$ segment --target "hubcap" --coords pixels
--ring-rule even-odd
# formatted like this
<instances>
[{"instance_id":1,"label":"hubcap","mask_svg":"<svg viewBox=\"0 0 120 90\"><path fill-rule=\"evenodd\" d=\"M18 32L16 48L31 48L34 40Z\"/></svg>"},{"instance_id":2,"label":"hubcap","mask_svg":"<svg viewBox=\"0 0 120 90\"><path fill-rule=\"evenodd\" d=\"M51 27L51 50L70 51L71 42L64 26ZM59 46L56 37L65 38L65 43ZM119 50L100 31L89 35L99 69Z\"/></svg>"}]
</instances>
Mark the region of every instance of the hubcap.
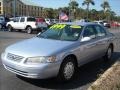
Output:
<instances>
[{"instance_id":1,"label":"hubcap","mask_svg":"<svg viewBox=\"0 0 120 90\"><path fill-rule=\"evenodd\" d=\"M64 76L67 80L71 78L73 76L74 72L74 64L72 62L68 62L65 66L64 71Z\"/></svg>"},{"instance_id":2,"label":"hubcap","mask_svg":"<svg viewBox=\"0 0 120 90\"><path fill-rule=\"evenodd\" d=\"M111 58L112 52L111 48L109 48L107 53L109 60Z\"/></svg>"},{"instance_id":3,"label":"hubcap","mask_svg":"<svg viewBox=\"0 0 120 90\"><path fill-rule=\"evenodd\" d=\"M11 31L11 26L9 26L8 31Z\"/></svg>"},{"instance_id":4,"label":"hubcap","mask_svg":"<svg viewBox=\"0 0 120 90\"><path fill-rule=\"evenodd\" d=\"M29 28L27 29L28 33L31 33L31 28Z\"/></svg>"}]
</instances>

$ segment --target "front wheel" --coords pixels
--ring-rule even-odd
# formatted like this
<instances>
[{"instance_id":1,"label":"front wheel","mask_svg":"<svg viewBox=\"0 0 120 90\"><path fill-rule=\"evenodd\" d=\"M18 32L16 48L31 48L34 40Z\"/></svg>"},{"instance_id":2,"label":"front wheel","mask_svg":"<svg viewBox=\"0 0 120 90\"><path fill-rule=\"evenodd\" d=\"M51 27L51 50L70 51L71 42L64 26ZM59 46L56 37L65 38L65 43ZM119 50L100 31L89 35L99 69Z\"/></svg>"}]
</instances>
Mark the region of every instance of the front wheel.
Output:
<instances>
[{"instance_id":1,"label":"front wheel","mask_svg":"<svg viewBox=\"0 0 120 90\"><path fill-rule=\"evenodd\" d=\"M8 26L8 31L11 32L13 31L13 29L11 25Z\"/></svg>"},{"instance_id":2,"label":"front wheel","mask_svg":"<svg viewBox=\"0 0 120 90\"><path fill-rule=\"evenodd\" d=\"M26 29L28 34L31 34L32 32L32 28L31 27L27 27Z\"/></svg>"},{"instance_id":3,"label":"front wheel","mask_svg":"<svg viewBox=\"0 0 120 90\"><path fill-rule=\"evenodd\" d=\"M65 59L62 64L60 68L60 70L58 76L59 80L62 81L68 81L72 79L73 79L74 75L75 75L76 67L77 67L75 63L75 59L72 57L69 57L65 58Z\"/></svg>"}]
</instances>

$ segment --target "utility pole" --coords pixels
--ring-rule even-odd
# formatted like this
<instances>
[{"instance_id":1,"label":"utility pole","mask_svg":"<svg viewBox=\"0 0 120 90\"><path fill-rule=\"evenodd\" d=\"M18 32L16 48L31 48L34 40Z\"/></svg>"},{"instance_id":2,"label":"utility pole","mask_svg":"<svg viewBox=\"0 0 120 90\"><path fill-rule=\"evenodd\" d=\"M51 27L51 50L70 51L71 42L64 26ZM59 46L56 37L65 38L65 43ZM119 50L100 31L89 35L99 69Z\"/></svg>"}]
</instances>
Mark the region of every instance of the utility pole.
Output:
<instances>
[{"instance_id":1,"label":"utility pole","mask_svg":"<svg viewBox=\"0 0 120 90\"><path fill-rule=\"evenodd\" d=\"M13 10L15 11L13 11L14 15L13 15L15 19L16 15L16 0L14 0L13 4L14 2L13 6Z\"/></svg>"}]
</instances>

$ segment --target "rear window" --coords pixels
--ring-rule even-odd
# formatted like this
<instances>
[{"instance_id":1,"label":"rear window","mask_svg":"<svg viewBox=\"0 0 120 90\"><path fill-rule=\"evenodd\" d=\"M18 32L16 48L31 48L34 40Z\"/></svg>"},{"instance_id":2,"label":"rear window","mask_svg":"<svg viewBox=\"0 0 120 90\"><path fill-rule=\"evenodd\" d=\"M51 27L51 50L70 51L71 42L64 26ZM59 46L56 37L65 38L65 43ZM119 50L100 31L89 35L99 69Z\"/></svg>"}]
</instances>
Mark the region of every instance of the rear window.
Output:
<instances>
[{"instance_id":1,"label":"rear window","mask_svg":"<svg viewBox=\"0 0 120 90\"><path fill-rule=\"evenodd\" d=\"M30 21L33 22L37 20L34 18L27 18L27 21Z\"/></svg>"}]
</instances>

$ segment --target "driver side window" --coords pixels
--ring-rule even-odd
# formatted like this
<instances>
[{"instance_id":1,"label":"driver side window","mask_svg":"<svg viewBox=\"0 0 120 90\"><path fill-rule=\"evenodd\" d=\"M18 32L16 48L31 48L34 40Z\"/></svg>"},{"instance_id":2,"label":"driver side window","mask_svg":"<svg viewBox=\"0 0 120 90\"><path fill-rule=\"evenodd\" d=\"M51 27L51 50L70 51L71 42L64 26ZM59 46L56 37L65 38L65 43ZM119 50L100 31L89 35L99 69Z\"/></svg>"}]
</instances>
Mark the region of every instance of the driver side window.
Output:
<instances>
[{"instance_id":1,"label":"driver side window","mask_svg":"<svg viewBox=\"0 0 120 90\"><path fill-rule=\"evenodd\" d=\"M95 38L95 33L96 35L94 27L91 25L90 25L86 27L83 34L83 37L86 37Z\"/></svg>"},{"instance_id":2,"label":"driver side window","mask_svg":"<svg viewBox=\"0 0 120 90\"><path fill-rule=\"evenodd\" d=\"M14 22L19 22L19 19L21 18L18 17L14 19Z\"/></svg>"}]
</instances>

